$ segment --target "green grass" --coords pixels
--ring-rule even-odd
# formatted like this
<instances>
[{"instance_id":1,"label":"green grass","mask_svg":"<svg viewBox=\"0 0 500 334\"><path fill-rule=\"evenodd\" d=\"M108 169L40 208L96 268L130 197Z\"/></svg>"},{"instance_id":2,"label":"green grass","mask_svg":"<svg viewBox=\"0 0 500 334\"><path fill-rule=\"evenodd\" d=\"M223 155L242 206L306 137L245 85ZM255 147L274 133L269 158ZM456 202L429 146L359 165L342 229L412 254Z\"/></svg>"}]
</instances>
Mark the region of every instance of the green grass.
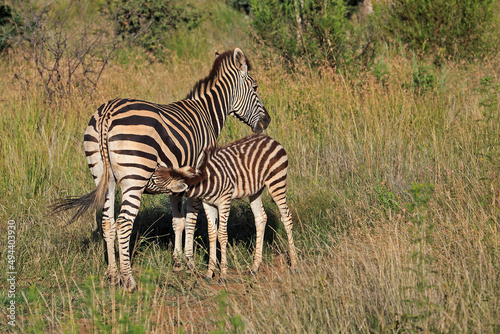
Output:
<instances>
[{"instance_id":1,"label":"green grass","mask_svg":"<svg viewBox=\"0 0 500 334\"><path fill-rule=\"evenodd\" d=\"M4 311L9 303L6 278L0 281L0 331L31 332L199 332L303 333L308 332L470 332L493 333L500 331L500 262L499 97L499 60L466 65L448 62L439 68L415 60L401 50L385 50L379 57L379 72L364 72L356 77L342 76L329 69L312 70L304 66L293 73L282 67L279 59L266 57L245 38L243 44L235 43L246 28L244 15L234 14L239 23L230 20L230 10L222 5L214 30L204 35L202 30L194 32L193 41L200 36L220 51L239 45L251 57L260 95L273 118L267 133L282 143L290 157L288 197L294 218L294 236L299 255L299 270L295 275L287 270L285 233L279 221L278 210L266 194L265 205L270 219L261 271L254 279L247 275L253 249L252 215L246 202L234 203L229 223L233 242L229 249L230 276L226 287L172 271L170 212L167 196L145 196L134 232L133 272L138 282L138 291L131 295L107 285L103 241L90 213L70 226L64 225L69 216L54 216L45 207L60 196L83 194L93 189L93 182L86 165L82 139L89 117L100 104L114 97L130 97L165 103L183 98L195 82L208 74L213 58L211 46L192 49L181 37L171 45L181 55L169 64L152 63L139 50L121 50L120 57L105 71L94 96L74 97L48 105L37 87L32 65L15 52L1 56L0 72L9 83L0 89L3 110L0 114L0 216L0 271L7 273L7 219L16 220L16 301L17 327L7 325ZM231 117L220 136L220 143L228 143L250 133L250 129ZM207 261L203 217L197 228L197 268L204 271ZM13 77L19 72L34 79L29 86Z\"/></svg>"}]
</instances>

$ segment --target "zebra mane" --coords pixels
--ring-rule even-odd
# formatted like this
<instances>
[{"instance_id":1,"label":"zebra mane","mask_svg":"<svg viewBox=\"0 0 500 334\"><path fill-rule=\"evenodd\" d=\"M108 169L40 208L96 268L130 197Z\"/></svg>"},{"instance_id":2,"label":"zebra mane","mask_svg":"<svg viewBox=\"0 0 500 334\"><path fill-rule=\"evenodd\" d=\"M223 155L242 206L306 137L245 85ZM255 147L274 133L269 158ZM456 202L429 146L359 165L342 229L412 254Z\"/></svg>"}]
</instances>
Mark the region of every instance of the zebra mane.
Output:
<instances>
[{"instance_id":1,"label":"zebra mane","mask_svg":"<svg viewBox=\"0 0 500 334\"><path fill-rule=\"evenodd\" d=\"M214 62L211 70L208 76L198 81L193 87L191 91L187 94L186 99L192 98L195 96L200 95L200 93L204 91L207 86L214 81L224 61L229 58L233 57L234 49L233 50L229 50L222 53L217 56ZM247 66L249 72L252 68L249 60L247 56L245 56Z\"/></svg>"}]
</instances>

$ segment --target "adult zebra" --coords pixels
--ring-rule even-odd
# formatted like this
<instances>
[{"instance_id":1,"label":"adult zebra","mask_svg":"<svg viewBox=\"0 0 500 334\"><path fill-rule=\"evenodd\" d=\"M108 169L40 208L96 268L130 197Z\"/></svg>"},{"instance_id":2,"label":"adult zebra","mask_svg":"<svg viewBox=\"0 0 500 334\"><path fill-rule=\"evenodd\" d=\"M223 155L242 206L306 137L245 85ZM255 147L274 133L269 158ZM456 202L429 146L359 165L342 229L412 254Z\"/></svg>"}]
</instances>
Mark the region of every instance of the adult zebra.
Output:
<instances>
[{"instance_id":1,"label":"adult zebra","mask_svg":"<svg viewBox=\"0 0 500 334\"><path fill-rule=\"evenodd\" d=\"M218 55L208 76L197 82L184 100L165 105L129 99L115 99L102 105L91 118L84 137L84 146L88 164L97 186L94 191L81 197L66 199L56 207L56 211L78 208L74 219L90 208L103 211L102 226L108 257L108 275L112 284L121 283L125 291L133 291L137 286L132 274L130 260L130 239L133 223L139 210L142 193L173 193L168 189L159 189L150 180L158 165L176 169L188 166L196 166L203 150L215 144L228 115L233 115L251 127L254 132L260 132L268 126L270 117L257 94L257 85L248 73L250 66L248 60L239 48ZM181 195L170 196L173 216L173 227L175 235L174 260L174 269L180 269L180 256L182 252L182 234L185 222ZM114 214L114 201L117 182L122 190L122 203L120 212L115 223ZM114 251L115 233L118 237L120 272L119 276ZM188 200L188 207L192 208L193 200Z\"/></svg>"}]
</instances>

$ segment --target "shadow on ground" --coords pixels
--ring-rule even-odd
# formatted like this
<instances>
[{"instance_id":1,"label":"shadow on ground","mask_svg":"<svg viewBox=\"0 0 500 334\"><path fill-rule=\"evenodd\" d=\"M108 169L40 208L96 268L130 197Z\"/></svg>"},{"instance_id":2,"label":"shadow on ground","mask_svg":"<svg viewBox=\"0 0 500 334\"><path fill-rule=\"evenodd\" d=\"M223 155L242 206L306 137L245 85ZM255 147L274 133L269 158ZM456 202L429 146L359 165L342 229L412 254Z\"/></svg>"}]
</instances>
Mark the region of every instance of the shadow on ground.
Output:
<instances>
[{"instance_id":1,"label":"shadow on ground","mask_svg":"<svg viewBox=\"0 0 500 334\"><path fill-rule=\"evenodd\" d=\"M141 209L134 223L133 230L131 237L131 250L134 250L136 243L139 248L148 243L154 243L163 249L173 250L174 240L174 235L172 227L172 213L168 198L165 196L165 200L161 200L159 205L152 206L148 205L143 209ZM242 243L247 244L252 252L255 244L256 232L253 214L247 200L240 201L233 201L228 221L228 238L230 244ZM272 244L275 240L277 227L281 224L279 216L277 208L265 207L266 213L268 217L264 238L265 242ZM206 249L208 255L208 248L209 242L208 237L206 216L201 205L195 232L195 239L197 244ZM97 217L98 225L92 234L92 242L102 242L102 232L100 224L101 217ZM116 209L120 207L120 203L118 200L115 204ZM137 241L146 239L147 243ZM132 251L131 254L136 254L136 251Z\"/></svg>"}]
</instances>

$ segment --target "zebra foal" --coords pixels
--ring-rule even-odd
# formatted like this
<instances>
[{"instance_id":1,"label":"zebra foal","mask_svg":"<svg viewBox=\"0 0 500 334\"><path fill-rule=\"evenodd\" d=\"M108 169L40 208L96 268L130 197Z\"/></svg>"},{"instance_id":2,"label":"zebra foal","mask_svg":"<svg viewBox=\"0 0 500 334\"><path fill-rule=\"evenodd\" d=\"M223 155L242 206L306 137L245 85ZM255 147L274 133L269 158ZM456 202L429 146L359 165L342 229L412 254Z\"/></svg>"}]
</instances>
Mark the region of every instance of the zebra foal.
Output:
<instances>
[{"instance_id":1,"label":"zebra foal","mask_svg":"<svg viewBox=\"0 0 500 334\"><path fill-rule=\"evenodd\" d=\"M209 267L206 276L212 278L216 264L216 241L219 240L221 247L221 271L220 278L223 282L227 274L227 220L229 213L231 200L249 197L252 211L254 215L256 228L256 248L251 273L256 273L262 261L263 240L267 217L262 204L262 194L266 185L272 198L278 206L288 239L291 264L292 269L296 268L297 259L292 232L292 219L286 200L286 184L288 160L286 152L282 146L275 140L265 135L252 135L239 140L221 148L206 152L206 160L199 169L183 170L175 170L159 166L153 176L151 181L160 188L167 187L172 187L181 191L185 190L184 196L201 200L207 216L210 247ZM186 256L193 267L193 233L186 234ZM218 232L216 228L217 217L219 221ZM196 219L196 215L192 215L191 219Z\"/></svg>"},{"instance_id":2,"label":"zebra foal","mask_svg":"<svg viewBox=\"0 0 500 334\"><path fill-rule=\"evenodd\" d=\"M90 120L84 136L84 145L87 162L96 184L96 189L90 193L81 197L66 199L54 207L56 211L77 208L74 219L90 208L103 211L102 223L103 235L107 246L108 264L108 275L112 284L121 283L126 292L136 290L136 283L132 275L130 259L130 240L133 224L139 210L142 193L170 193L173 217L173 229L175 233L174 270L180 270L181 243L185 222L181 196L168 188L159 189L150 180L158 165L181 170L187 166L197 166L201 154L206 148L214 146L228 116L232 115L251 127L254 132L260 132L268 126L270 118L257 93L257 85L249 74L250 64L241 50L237 48L218 55L208 76L196 83L185 99L166 105L130 99L114 99L100 106ZM116 221L114 210L115 191L118 184L122 191L122 205ZM115 239L117 235L120 271L115 258ZM188 200L188 211L192 212L193 200ZM186 225L186 230L194 230L194 226Z\"/></svg>"}]
</instances>

